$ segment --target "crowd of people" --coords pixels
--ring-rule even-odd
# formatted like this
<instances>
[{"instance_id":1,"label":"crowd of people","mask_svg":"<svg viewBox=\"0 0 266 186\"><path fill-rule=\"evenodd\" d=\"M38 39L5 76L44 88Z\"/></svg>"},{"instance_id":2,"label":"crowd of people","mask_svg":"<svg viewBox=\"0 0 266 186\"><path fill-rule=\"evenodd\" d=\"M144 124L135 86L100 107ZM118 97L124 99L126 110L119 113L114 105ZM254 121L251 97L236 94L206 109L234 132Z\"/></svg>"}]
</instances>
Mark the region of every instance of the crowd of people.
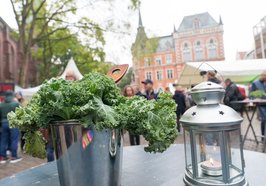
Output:
<instances>
[{"instance_id":1,"label":"crowd of people","mask_svg":"<svg viewBox=\"0 0 266 186\"><path fill-rule=\"evenodd\" d=\"M18 128L10 128L9 125L7 118L7 114L12 111L15 111L16 107L23 106L24 102L21 92L19 92L14 95L14 91L7 91L5 97L4 103L0 103L0 119L1 123L0 144L0 163L5 163L10 160L10 163L16 163L22 160L22 158L18 155L17 150L18 152L18 144L20 139L20 133ZM25 140L21 140L21 146L23 150L24 141Z\"/></svg>"}]
</instances>

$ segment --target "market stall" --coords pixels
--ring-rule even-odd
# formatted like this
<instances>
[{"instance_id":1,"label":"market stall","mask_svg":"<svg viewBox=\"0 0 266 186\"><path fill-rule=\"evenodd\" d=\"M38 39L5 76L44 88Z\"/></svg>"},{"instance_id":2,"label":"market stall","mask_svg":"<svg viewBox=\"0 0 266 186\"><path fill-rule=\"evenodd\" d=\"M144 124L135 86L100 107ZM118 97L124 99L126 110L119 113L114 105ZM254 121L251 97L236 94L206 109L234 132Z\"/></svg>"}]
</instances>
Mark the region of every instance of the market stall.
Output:
<instances>
[{"instance_id":1,"label":"market stall","mask_svg":"<svg viewBox=\"0 0 266 186\"><path fill-rule=\"evenodd\" d=\"M240 84L248 84L252 82L257 79L263 70L266 70L266 59L258 59L254 60L247 60L225 61L220 61L198 62L190 62L186 63L184 68L177 83L181 86L186 87L197 84L207 79L206 75L208 71L216 71L218 76L221 80L225 80L226 78L230 78L234 82Z\"/></svg>"},{"instance_id":2,"label":"market stall","mask_svg":"<svg viewBox=\"0 0 266 186\"><path fill-rule=\"evenodd\" d=\"M71 58L63 72L60 76L57 77L60 78L65 78L67 72L70 71L74 73L77 78L77 79L81 79L83 76L80 72L74 60L72 59L74 58ZM16 85L15 88L15 92L19 92L18 91L22 92L23 95L25 99L30 99L33 95L35 93L39 90L42 85L41 85L34 87L23 89L23 88Z\"/></svg>"}]
</instances>

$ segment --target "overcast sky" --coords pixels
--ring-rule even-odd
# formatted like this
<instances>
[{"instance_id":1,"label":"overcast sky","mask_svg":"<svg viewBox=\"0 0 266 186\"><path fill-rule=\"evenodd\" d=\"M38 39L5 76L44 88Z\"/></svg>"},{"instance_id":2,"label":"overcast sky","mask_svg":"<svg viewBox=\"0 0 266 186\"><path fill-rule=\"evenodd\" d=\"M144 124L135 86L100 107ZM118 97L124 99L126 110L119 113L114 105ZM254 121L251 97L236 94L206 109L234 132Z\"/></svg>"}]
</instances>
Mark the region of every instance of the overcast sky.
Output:
<instances>
[{"instance_id":1,"label":"overcast sky","mask_svg":"<svg viewBox=\"0 0 266 186\"><path fill-rule=\"evenodd\" d=\"M170 35L173 31L173 25L175 24L177 29L184 16L207 12L218 22L220 14L224 24L224 38L225 56L227 60L234 60L236 57L236 52L239 51L251 50L254 46L253 33L253 26L257 24L262 17L266 16L265 0L247 0L243 1L235 0L187 0L183 1L173 0L142 0L141 8L142 20L147 33L151 36L159 36ZM131 29L129 29L129 35L117 37L109 33L106 38L107 42L105 49L107 54L106 59L108 61L112 61L116 63L131 63L130 47L135 38L138 24L138 14L137 12L129 14L124 2L124 0L117 0L118 2L113 10L118 17L127 17L127 19L131 24ZM14 20L14 16L12 10L9 0L0 0L0 15L11 27L15 28L16 24ZM87 10L83 10L84 15ZM99 16L103 15L103 13L97 15Z\"/></svg>"}]
</instances>

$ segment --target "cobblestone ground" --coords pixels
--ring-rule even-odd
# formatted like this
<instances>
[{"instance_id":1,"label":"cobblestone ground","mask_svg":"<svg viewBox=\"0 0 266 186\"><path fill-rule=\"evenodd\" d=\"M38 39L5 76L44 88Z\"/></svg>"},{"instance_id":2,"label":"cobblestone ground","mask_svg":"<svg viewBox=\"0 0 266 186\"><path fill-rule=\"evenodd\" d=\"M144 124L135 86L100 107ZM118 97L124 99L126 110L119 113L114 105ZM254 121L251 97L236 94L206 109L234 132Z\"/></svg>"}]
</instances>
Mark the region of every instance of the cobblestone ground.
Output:
<instances>
[{"instance_id":1,"label":"cobblestone ground","mask_svg":"<svg viewBox=\"0 0 266 186\"><path fill-rule=\"evenodd\" d=\"M4 164L0 164L0 179L10 176L11 176L21 171L32 168L33 167L38 166L46 162L46 160L31 157L20 152L20 154L23 158L23 160L19 162L14 164L8 163ZM250 130L247 138L252 140L246 140L244 144L244 149L249 150L261 152L263 151L263 145L260 143L257 145L254 140L254 138ZM253 121L253 125L255 129L256 134L259 135L260 133L260 123L258 120L254 119ZM246 117L244 114L244 120L242 124L242 134L244 135L248 125L248 122ZM127 132L125 135L124 133L124 146L129 146L129 136ZM176 143L183 143L183 136L181 133L177 138L175 142ZM146 145L147 143L143 137L141 137L141 145ZM261 141L261 137L258 137L258 140Z\"/></svg>"}]
</instances>

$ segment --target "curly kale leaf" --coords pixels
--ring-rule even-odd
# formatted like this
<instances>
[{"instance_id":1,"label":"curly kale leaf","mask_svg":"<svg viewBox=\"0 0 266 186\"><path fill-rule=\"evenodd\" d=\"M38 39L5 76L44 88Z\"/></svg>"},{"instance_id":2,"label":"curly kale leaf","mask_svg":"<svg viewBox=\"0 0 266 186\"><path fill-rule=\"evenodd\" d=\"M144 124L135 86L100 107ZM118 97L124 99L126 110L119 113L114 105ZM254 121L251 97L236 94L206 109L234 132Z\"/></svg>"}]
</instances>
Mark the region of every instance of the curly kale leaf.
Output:
<instances>
[{"instance_id":1,"label":"curly kale leaf","mask_svg":"<svg viewBox=\"0 0 266 186\"><path fill-rule=\"evenodd\" d=\"M150 144L144 149L149 152L162 152L168 148L174 141L177 135L176 128L175 104L170 95L160 94L160 98L156 101L148 101L141 97L134 97L128 98L120 96L120 91L113 80L104 75L96 73L90 73L81 80L75 81L68 81L61 79L53 79L43 84L41 88L25 108L17 108L15 112L9 113L8 118L11 126L20 128L25 131L29 131L37 140L39 136L33 133L41 128L48 128L51 123L55 121L70 120L79 120L85 128L93 124L98 130L109 128L127 129L132 133L142 135ZM30 136L28 139L32 139Z\"/></svg>"},{"instance_id":2,"label":"curly kale leaf","mask_svg":"<svg viewBox=\"0 0 266 186\"><path fill-rule=\"evenodd\" d=\"M174 141L177 135L176 126L175 104L170 95L165 94L161 94L159 101L148 101L144 98L135 96L131 98L127 98L116 107L117 112L120 114L120 119L121 125L132 133L145 136L144 137L149 143L148 147L145 147L145 151L150 152L162 152L166 150Z\"/></svg>"},{"instance_id":3,"label":"curly kale leaf","mask_svg":"<svg viewBox=\"0 0 266 186\"><path fill-rule=\"evenodd\" d=\"M45 141L42 135L39 131L35 131L33 132L26 132L24 137L25 139L25 149L26 153L34 157L42 158L42 159L46 158Z\"/></svg>"},{"instance_id":4,"label":"curly kale leaf","mask_svg":"<svg viewBox=\"0 0 266 186\"><path fill-rule=\"evenodd\" d=\"M20 107L16 108L15 112L11 112L7 114L9 115L7 116L9 121L10 127L14 128L18 128L22 130L23 131L35 131L39 129L40 127L40 126L37 121L39 116L38 117L39 109L39 98L41 98L37 95L34 95L33 97L26 107Z\"/></svg>"},{"instance_id":5,"label":"curly kale leaf","mask_svg":"<svg viewBox=\"0 0 266 186\"><path fill-rule=\"evenodd\" d=\"M120 90L112 79L104 75L97 73L91 73L87 75L80 81L81 86L88 90L94 95L97 97L101 98L104 104L111 106L118 104L118 99L117 99L120 95Z\"/></svg>"},{"instance_id":6,"label":"curly kale leaf","mask_svg":"<svg viewBox=\"0 0 266 186\"><path fill-rule=\"evenodd\" d=\"M39 127L46 128L50 126L48 125L54 121L68 120L73 119L83 121L89 120L92 121L97 121L97 128L115 128L118 126L118 122L114 120L116 114L112 107L114 105L118 103L117 99L120 95L120 91L113 80L106 76L98 73L90 73L81 80L77 81L67 81L63 79L52 79L44 83L41 88L37 93L38 101L35 108L33 109L31 104L24 108L20 108L16 113L10 113L10 119L11 123L17 123L26 127L30 123L38 123ZM84 126L88 126L88 122L83 122Z\"/></svg>"}]
</instances>

